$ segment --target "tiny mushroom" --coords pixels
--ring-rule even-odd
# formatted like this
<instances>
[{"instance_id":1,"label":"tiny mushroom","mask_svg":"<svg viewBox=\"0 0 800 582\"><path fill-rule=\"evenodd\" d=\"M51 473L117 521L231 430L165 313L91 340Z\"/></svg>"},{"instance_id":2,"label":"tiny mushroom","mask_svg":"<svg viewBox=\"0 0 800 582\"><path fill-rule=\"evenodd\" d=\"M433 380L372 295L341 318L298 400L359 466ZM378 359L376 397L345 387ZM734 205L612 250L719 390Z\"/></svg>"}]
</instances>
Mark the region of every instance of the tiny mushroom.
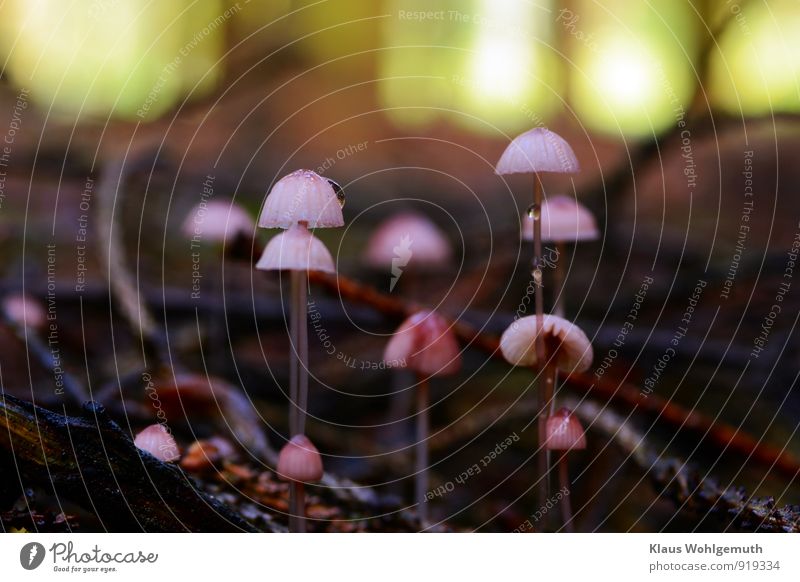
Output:
<instances>
[{"instance_id":1,"label":"tiny mushroom","mask_svg":"<svg viewBox=\"0 0 800 582\"><path fill-rule=\"evenodd\" d=\"M545 314L542 319L542 332L545 340L550 344L554 351L549 357L549 361L544 363L553 366L566 373L586 371L591 365L593 354L592 346L584 332L576 325L558 316ZM500 348L505 359L511 364L517 366L538 367L542 365L533 346L537 333L536 316L527 316L514 321L503 333L500 340Z\"/></svg>"},{"instance_id":2,"label":"tiny mushroom","mask_svg":"<svg viewBox=\"0 0 800 582\"><path fill-rule=\"evenodd\" d=\"M382 222L374 231L367 242L363 255L364 263L375 269L391 268L392 274L389 290L393 290L402 272L398 270L406 267L406 278L422 270L431 270L447 265L452 259L453 252L451 244L447 237L435 223L425 216L414 212L403 212Z\"/></svg>"},{"instance_id":3,"label":"tiny mushroom","mask_svg":"<svg viewBox=\"0 0 800 582\"><path fill-rule=\"evenodd\" d=\"M572 149L564 139L554 132L544 127L536 127L516 137L507 147L497 164L496 169L496 174L531 173L551 172L556 173L578 173L581 169Z\"/></svg>"},{"instance_id":4,"label":"tiny mushroom","mask_svg":"<svg viewBox=\"0 0 800 582\"><path fill-rule=\"evenodd\" d=\"M6 318L17 326L40 330L44 327L47 321L47 316L43 307L39 302L28 295L21 293L14 293L5 297L2 304Z\"/></svg>"},{"instance_id":5,"label":"tiny mushroom","mask_svg":"<svg viewBox=\"0 0 800 582\"><path fill-rule=\"evenodd\" d=\"M271 239L265 248L255 267L260 270L284 270L305 272L311 270L335 273L335 267L331 254L322 242L312 234L304 224L296 224Z\"/></svg>"},{"instance_id":6,"label":"tiny mushroom","mask_svg":"<svg viewBox=\"0 0 800 582\"><path fill-rule=\"evenodd\" d=\"M314 483L320 481L323 476L323 468L320 453L310 440L304 434L299 434L292 437L286 445L280 451L277 467L277 475L283 480L290 482L290 499L289 528L291 532L305 532L306 528L305 509L305 492L304 487L306 483Z\"/></svg>"},{"instance_id":7,"label":"tiny mushroom","mask_svg":"<svg viewBox=\"0 0 800 582\"><path fill-rule=\"evenodd\" d=\"M555 282L554 296L555 298L554 311L556 315L564 316L564 271L566 260L566 243L591 240L596 240L600 235L596 221L590 210L578 202L573 196L556 195L547 198L543 203L541 208L542 242L552 242L556 245L554 278ZM533 217L530 213L526 213L523 219L522 236L523 240L533 240Z\"/></svg>"},{"instance_id":8,"label":"tiny mushroom","mask_svg":"<svg viewBox=\"0 0 800 582\"><path fill-rule=\"evenodd\" d=\"M541 206L542 242L560 242L596 240L600 235L595 218L589 209L577 201L574 197L563 195L555 195L547 198ZM523 240L533 240L532 229L533 217L526 213L522 233Z\"/></svg>"},{"instance_id":9,"label":"tiny mushroom","mask_svg":"<svg viewBox=\"0 0 800 582\"><path fill-rule=\"evenodd\" d=\"M584 430L578 418L567 408L561 408L548 418L546 427L547 449L551 451L559 451L563 453L559 459L559 479L561 487L565 492L560 502L565 529L569 532L574 531L570 498L570 483L568 474L567 453L573 450L584 450L587 444Z\"/></svg>"},{"instance_id":10,"label":"tiny mushroom","mask_svg":"<svg viewBox=\"0 0 800 582\"><path fill-rule=\"evenodd\" d=\"M309 228L339 227L344 224L342 209L344 202L344 193L338 184L310 170L301 169L281 178L273 187L267 197L258 222L259 226L265 228L283 228L285 232L273 238L266 247L256 266L259 270L289 270L291 274L291 304L290 331L292 346L290 353L290 393L291 405L289 417L290 434L302 434L305 428L308 395L307 280L308 271L335 272L333 259L323 244L310 233Z\"/></svg>"},{"instance_id":11,"label":"tiny mushroom","mask_svg":"<svg viewBox=\"0 0 800 582\"><path fill-rule=\"evenodd\" d=\"M257 225L263 228L280 228L287 229L298 223L305 223L310 228L320 228L339 227L344 225L342 210L344 198L341 188L334 182L310 170L300 169L280 179L273 187L266 200Z\"/></svg>"},{"instance_id":12,"label":"tiny mushroom","mask_svg":"<svg viewBox=\"0 0 800 582\"><path fill-rule=\"evenodd\" d=\"M232 243L238 237L252 238L255 228L254 221L247 212L240 206L231 201L212 200L207 202L202 202L191 209L184 221L181 229L184 236L197 243L206 242L212 244Z\"/></svg>"},{"instance_id":13,"label":"tiny mushroom","mask_svg":"<svg viewBox=\"0 0 800 582\"><path fill-rule=\"evenodd\" d=\"M384 361L388 367L401 368L407 367L415 372L418 380L417 393L417 412L415 493L421 525L426 526L428 519L427 500L428 486L428 441L430 429L429 410L429 393L428 378L436 376L445 376L457 374L461 367L460 349L450 323L435 312L427 311L419 311L403 321L386 346L384 354Z\"/></svg>"},{"instance_id":14,"label":"tiny mushroom","mask_svg":"<svg viewBox=\"0 0 800 582\"><path fill-rule=\"evenodd\" d=\"M164 462L171 462L175 461L181 456L175 440L171 434L163 424L154 424L148 426L136 435L134 441L135 446L140 449L149 453L158 459Z\"/></svg>"}]
</instances>

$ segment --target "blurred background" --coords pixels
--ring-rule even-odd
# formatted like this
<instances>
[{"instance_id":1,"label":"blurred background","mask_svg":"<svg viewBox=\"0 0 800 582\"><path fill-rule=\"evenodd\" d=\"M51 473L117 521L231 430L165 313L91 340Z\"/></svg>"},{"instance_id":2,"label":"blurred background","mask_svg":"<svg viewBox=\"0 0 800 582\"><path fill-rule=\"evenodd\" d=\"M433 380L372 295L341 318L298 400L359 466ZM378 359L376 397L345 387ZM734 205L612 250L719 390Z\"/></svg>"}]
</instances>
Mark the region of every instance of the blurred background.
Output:
<instances>
[{"instance_id":1,"label":"blurred background","mask_svg":"<svg viewBox=\"0 0 800 582\"><path fill-rule=\"evenodd\" d=\"M287 349L281 280L252 271L247 261L224 260L219 249L204 249L199 268L181 226L210 182L215 199L234 201L256 216L272 183L296 168L310 168L339 182L346 192L345 228L317 231L337 260L338 271L389 292L389 272L366 267L361 255L378 223L411 210L432 220L453 247L453 261L401 281L391 294L432 306L498 335L519 307L530 276L530 246L519 239L520 219L531 200L530 177L495 175L493 166L514 135L545 125L569 141L582 165L581 174L544 176L545 193L574 195L595 213L603 236L569 250L566 315L584 328L594 344L596 369L607 358L645 277L653 278L632 333L602 374L640 386L652 376L681 323L699 280L706 282L685 336L653 388L654 394L729 424L759 441L800 456L797 321L800 298L794 281L778 296L800 229L800 164L800 7L796 0L708 0L661 2L618 0L469 0L289 1L5 0L0 6L0 228L4 293L23 291L45 304L57 304L62 362L89 386L105 386L142 367L140 346L117 309L111 307L107 281L118 265L108 263L99 196L111 196L111 214L137 287L168 332L170 352L188 368L225 377L250 397L276 447L283 439ZM408 451L396 443L411 435L411 421L394 391L405 394L408 381L381 370L358 370L328 355L311 333L312 417L309 432L336 473L408 498ZM608 437L590 432L590 450L577 461L575 498L580 530L719 529L662 497L625 452L606 446ZM509 405L529 391L530 377L468 348L465 373L435 385L433 427L460 434L434 453L433 483L447 482L528 421L513 414L473 434L462 427L488 407ZM526 436L477 479L440 500L436 513L457 528L509 531L534 511L528 460L534 435ZM797 477L742 458L643 410L622 410L657 449L781 504L800 502ZM311 291L339 353L379 362L385 342L398 322L320 290ZM24 345L5 332L1 377L6 392L53 405L52 376L29 361ZM188 435L215 433L188 412L176 424ZM111 390L109 399L142 398L136 391ZM763 350L752 354L766 325ZM192 298L194 284L202 286L202 300ZM565 389L572 399L594 396ZM392 434L384 425L409 425Z\"/></svg>"}]
</instances>

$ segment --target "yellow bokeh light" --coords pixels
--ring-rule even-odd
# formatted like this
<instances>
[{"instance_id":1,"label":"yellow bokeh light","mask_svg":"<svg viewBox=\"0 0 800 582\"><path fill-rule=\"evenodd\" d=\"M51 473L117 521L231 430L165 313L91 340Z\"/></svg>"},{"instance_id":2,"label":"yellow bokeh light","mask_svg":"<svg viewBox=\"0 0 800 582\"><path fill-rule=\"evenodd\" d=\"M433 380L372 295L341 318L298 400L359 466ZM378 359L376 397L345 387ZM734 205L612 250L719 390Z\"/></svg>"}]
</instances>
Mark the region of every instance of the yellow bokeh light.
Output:
<instances>
[{"instance_id":1,"label":"yellow bokeh light","mask_svg":"<svg viewBox=\"0 0 800 582\"><path fill-rule=\"evenodd\" d=\"M800 13L797 9L797 3L776 0L768 6L760 4L745 7L728 26L719 42L720 49L712 55L711 66L710 91L714 104L732 112L747 115L760 115L775 111L800 112L800 35L796 34L800 27Z\"/></svg>"},{"instance_id":2,"label":"yellow bokeh light","mask_svg":"<svg viewBox=\"0 0 800 582\"><path fill-rule=\"evenodd\" d=\"M571 72L570 97L575 109L582 121L592 130L627 136L642 136L660 132L680 120L691 97L694 81L691 61L696 51L695 26L690 9L679 3L653 5L610 2L600 8L591 2L580 5L580 19L573 20L567 32L574 36L578 30L583 38L592 37L591 43L574 40L574 67Z\"/></svg>"},{"instance_id":3,"label":"yellow bokeh light","mask_svg":"<svg viewBox=\"0 0 800 582\"><path fill-rule=\"evenodd\" d=\"M653 73L654 69L654 61L646 51L642 50L633 51L630 47L619 45L608 51L599 63L597 68L596 81L606 100L621 106L640 106L652 97L658 81Z\"/></svg>"},{"instance_id":4,"label":"yellow bokeh light","mask_svg":"<svg viewBox=\"0 0 800 582\"><path fill-rule=\"evenodd\" d=\"M512 39L502 38L489 38L481 41L477 48L473 63L473 77L476 81L475 87L483 96L493 99L510 99L519 98L523 95L527 85L527 71L531 70L531 61L529 52L517 42Z\"/></svg>"},{"instance_id":5,"label":"yellow bokeh light","mask_svg":"<svg viewBox=\"0 0 800 582\"><path fill-rule=\"evenodd\" d=\"M532 3L525 0L481 0L475 4L475 11L470 22L472 38L463 74L459 76L459 90L457 94L457 107L468 115L457 119L462 124L484 131L493 132L495 127L505 131L514 132L535 125L541 125L558 107L559 75L552 46L553 35L551 2Z\"/></svg>"},{"instance_id":6,"label":"yellow bokeh light","mask_svg":"<svg viewBox=\"0 0 800 582\"><path fill-rule=\"evenodd\" d=\"M218 61L222 51L223 27L241 9L234 6L226 11L218 0L199 3L180 2L142 3L135 0L117 0L107 3L90 0L67 2L56 0L8 0L0 5L0 17L8 34L0 35L0 46L7 58L4 71L17 86L30 89L34 100L57 114L112 115L139 120L149 120L170 109L185 93L202 94L215 87L220 75Z\"/></svg>"}]
</instances>

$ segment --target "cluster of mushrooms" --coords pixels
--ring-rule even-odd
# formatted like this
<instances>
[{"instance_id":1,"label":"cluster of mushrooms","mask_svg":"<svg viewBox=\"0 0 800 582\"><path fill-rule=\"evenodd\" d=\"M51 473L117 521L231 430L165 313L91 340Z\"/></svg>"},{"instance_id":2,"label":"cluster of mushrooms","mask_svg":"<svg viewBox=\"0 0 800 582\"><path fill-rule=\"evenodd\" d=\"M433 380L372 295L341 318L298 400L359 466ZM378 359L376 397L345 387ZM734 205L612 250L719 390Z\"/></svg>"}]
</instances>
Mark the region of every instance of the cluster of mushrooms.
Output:
<instances>
[{"instance_id":1,"label":"cluster of mushrooms","mask_svg":"<svg viewBox=\"0 0 800 582\"><path fill-rule=\"evenodd\" d=\"M567 453L587 447L583 427L571 410L556 407L558 374L587 371L593 360L592 345L582 330L565 318L564 289L567 244L600 237L593 215L572 196L554 195L544 200L541 173L577 173L580 167L571 148L560 136L544 128L535 128L513 139L495 167L498 174L533 173L533 201L521 219L523 241L533 241L532 270L535 314L517 317L502 335L500 343L503 356L511 365L531 368L537 374L537 432L538 502L544 507L550 497L550 471L557 464L561 490L568 489ZM280 452L276 470L279 477L290 483L289 528L293 533L306 531L305 486L323 479L322 455L305 434L309 386L307 300L309 270L336 273L334 260L324 244L314 236L311 229L343 226L344 193L336 183L310 170L298 170L277 181L267 196L257 225L263 228L282 229L266 246L255 268L266 271L288 271L290 275L289 307L290 325L289 439ZM428 443L430 436L429 382L434 378L458 375L462 365L462 350L452 329L453 323L436 311L421 309L402 322L386 345L383 357L386 367L407 369L414 374L415 383L400 392L412 389L416 396L415 477L415 499L421 527L429 527ZM374 269L392 269L392 289L402 275L408 280L449 263L453 254L447 238L429 218L412 212L395 216L377 228L366 248L363 262ZM254 227L247 213L235 205L213 202L223 207L213 210L221 217L225 228L204 230L203 237L228 244L240 236L252 241ZM152 452L158 448L164 460L174 460L177 455L173 439L157 424L137 435L137 446ZM553 313L544 313L544 266L553 266ZM562 496L560 503L564 530L574 530L569 496ZM546 242L556 245L555 265L546 265L542 245ZM193 226L188 220L183 230L191 238ZM404 255L412 243L413 254Z\"/></svg>"}]
</instances>

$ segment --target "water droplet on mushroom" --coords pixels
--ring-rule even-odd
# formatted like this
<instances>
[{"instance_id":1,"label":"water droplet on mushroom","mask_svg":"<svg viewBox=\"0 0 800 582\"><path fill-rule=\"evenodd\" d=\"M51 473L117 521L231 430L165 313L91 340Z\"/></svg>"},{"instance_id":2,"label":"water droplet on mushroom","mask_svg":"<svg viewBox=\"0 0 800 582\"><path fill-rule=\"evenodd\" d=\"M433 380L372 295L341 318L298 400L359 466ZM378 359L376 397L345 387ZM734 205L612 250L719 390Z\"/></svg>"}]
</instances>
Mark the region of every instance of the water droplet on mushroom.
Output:
<instances>
[{"instance_id":1,"label":"water droplet on mushroom","mask_svg":"<svg viewBox=\"0 0 800 582\"><path fill-rule=\"evenodd\" d=\"M540 218L541 214L541 209L540 205L535 204L531 204L527 210L527 216L530 218L535 220Z\"/></svg>"},{"instance_id":2,"label":"water droplet on mushroom","mask_svg":"<svg viewBox=\"0 0 800 582\"><path fill-rule=\"evenodd\" d=\"M331 179L327 179L329 183L333 189L339 204L342 209L345 205L346 200L345 195L343 190L340 185Z\"/></svg>"}]
</instances>

